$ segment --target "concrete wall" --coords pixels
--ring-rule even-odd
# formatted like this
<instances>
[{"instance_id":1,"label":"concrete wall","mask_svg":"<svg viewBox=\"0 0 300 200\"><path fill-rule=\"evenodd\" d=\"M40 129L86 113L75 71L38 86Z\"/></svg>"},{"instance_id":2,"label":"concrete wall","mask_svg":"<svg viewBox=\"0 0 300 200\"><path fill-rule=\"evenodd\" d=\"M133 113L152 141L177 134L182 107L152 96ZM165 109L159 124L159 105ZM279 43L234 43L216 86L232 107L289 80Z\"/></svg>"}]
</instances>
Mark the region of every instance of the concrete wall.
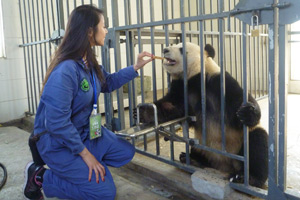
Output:
<instances>
[{"instance_id":1,"label":"concrete wall","mask_svg":"<svg viewBox=\"0 0 300 200\"><path fill-rule=\"evenodd\" d=\"M6 58L0 58L0 123L9 121L23 117L25 112L28 111L26 86L25 71L23 49L17 46L22 43L22 39L20 21L18 0L2 0L3 18L5 48L6 52Z\"/></svg>"}]
</instances>

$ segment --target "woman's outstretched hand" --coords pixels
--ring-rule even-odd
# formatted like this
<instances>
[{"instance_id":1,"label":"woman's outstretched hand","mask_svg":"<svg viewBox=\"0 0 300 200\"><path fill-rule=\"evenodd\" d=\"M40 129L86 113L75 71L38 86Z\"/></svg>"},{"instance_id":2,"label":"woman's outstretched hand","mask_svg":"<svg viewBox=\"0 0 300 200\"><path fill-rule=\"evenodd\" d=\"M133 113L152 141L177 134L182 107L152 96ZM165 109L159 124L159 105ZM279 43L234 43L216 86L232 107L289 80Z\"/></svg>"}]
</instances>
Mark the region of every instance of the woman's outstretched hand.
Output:
<instances>
[{"instance_id":1,"label":"woman's outstretched hand","mask_svg":"<svg viewBox=\"0 0 300 200\"><path fill-rule=\"evenodd\" d=\"M92 174L93 170L94 170L96 177L96 182L99 183L99 173L101 177L102 182L103 181L105 181L104 177L105 175L105 170L104 166L100 164L96 158L89 152L87 148L83 148L85 149L81 152L79 154L87 165L88 165L89 169L89 175L88 180L91 181Z\"/></svg>"},{"instance_id":2,"label":"woman's outstretched hand","mask_svg":"<svg viewBox=\"0 0 300 200\"><path fill-rule=\"evenodd\" d=\"M145 51L139 54L138 55L136 64L133 66L135 71L136 71L141 68L146 64L150 62L154 59L152 54L149 53ZM145 60L144 61L144 57L150 57L149 59Z\"/></svg>"}]
</instances>

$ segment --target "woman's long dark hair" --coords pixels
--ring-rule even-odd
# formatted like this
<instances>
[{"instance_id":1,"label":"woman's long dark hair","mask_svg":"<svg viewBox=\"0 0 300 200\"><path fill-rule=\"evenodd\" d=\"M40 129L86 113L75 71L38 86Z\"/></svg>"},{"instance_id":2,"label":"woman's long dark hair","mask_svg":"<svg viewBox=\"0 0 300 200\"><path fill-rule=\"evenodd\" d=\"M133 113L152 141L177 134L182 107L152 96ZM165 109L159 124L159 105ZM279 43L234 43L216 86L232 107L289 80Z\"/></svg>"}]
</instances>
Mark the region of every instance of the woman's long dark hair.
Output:
<instances>
[{"instance_id":1,"label":"woman's long dark hair","mask_svg":"<svg viewBox=\"0 0 300 200\"><path fill-rule=\"evenodd\" d=\"M103 15L103 11L93 6L89 5L83 5L74 9L71 14L68 21L65 34L61 43L52 58L44 79L42 92L47 81L51 73L56 66L63 61L70 59L77 60L81 59L85 54L88 65L88 68L94 68L97 74L98 79L102 82L104 82L104 78L101 70L98 66L98 61L97 63L96 57L91 47L88 35L92 28L94 36L95 41L95 35L97 32L97 26L100 21L100 16Z\"/></svg>"}]
</instances>

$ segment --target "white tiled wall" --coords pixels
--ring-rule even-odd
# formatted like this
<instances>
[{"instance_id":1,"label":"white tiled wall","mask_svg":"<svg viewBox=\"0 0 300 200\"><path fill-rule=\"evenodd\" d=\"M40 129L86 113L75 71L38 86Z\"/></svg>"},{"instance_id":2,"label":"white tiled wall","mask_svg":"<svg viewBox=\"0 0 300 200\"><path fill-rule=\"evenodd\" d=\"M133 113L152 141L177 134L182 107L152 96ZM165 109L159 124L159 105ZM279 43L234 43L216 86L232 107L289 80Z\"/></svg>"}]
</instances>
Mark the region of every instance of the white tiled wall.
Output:
<instances>
[{"instance_id":1,"label":"white tiled wall","mask_svg":"<svg viewBox=\"0 0 300 200\"><path fill-rule=\"evenodd\" d=\"M26 88L25 71L23 49L17 45L22 44L21 25L20 26L19 9L18 0L2 0L3 15L4 31L5 40L6 58L0 58L0 123L9 121L24 117L24 113L28 110Z\"/></svg>"}]
</instances>

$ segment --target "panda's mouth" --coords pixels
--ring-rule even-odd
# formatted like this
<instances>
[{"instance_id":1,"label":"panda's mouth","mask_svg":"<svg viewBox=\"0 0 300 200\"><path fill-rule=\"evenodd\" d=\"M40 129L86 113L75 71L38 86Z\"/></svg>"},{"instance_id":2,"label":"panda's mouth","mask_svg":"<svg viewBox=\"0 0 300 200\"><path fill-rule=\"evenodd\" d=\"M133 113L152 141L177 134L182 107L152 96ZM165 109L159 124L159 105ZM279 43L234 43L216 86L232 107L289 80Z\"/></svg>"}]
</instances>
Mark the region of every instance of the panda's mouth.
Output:
<instances>
[{"instance_id":1,"label":"panda's mouth","mask_svg":"<svg viewBox=\"0 0 300 200\"><path fill-rule=\"evenodd\" d=\"M167 65L175 65L176 64L176 60L175 60L165 57L166 61L165 65L166 64Z\"/></svg>"}]
</instances>

